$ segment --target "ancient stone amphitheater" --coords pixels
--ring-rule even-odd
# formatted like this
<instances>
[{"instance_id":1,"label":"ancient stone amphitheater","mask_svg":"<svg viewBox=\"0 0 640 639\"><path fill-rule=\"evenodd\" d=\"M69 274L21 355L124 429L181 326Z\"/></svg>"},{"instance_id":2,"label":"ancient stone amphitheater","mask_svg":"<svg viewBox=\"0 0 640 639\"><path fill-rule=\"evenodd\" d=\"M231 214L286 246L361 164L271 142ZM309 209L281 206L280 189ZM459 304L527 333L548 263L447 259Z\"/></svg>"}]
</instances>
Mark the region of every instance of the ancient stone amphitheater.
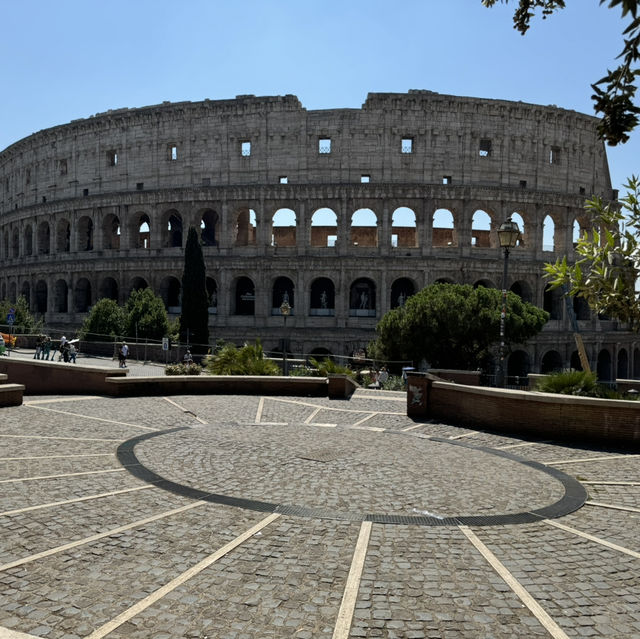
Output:
<instances>
[{"instance_id":1,"label":"ancient stone amphitheater","mask_svg":"<svg viewBox=\"0 0 640 639\"><path fill-rule=\"evenodd\" d=\"M521 242L511 253L508 286L524 298L550 311L552 319L535 341L516 349L509 359L510 375L578 364L569 313L560 294L546 291L541 265L565 254L571 259L576 236L590 224L583 211L585 195L614 199L603 142L597 139L595 118L552 106L442 95L422 90L404 94L370 93L361 109L305 110L295 96L259 97L248 95L226 100L174 103L111 111L35 133L6 148L0 155L0 299L24 295L49 326L77 327L93 303L104 296L123 302L132 290L149 286L163 298L170 314L180 314L184 241L190 225L199 229L206 263L212 337L243 342L260 336L266 349L279 348L285 333L279 306L287 299L293 309L285 329L292 352L351 354L366 346L381 315L427 284L442 281L501 287L502 257L495 230L511 215L523 232ZM574 307L590 360L603 379L640 376L640 344L634 335L612 321L599 319L579 304Z\"/></svg>"}]
</instances>

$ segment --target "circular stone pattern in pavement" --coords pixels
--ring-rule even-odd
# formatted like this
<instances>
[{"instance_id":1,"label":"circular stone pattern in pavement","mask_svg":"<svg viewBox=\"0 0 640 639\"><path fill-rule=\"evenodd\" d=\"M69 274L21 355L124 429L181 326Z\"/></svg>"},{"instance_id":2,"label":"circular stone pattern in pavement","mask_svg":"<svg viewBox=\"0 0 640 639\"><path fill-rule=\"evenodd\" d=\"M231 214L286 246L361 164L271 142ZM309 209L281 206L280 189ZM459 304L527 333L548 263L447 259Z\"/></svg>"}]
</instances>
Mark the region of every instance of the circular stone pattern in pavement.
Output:
<instances>
[{"instance_id":1,"label":"circular stone pattern in pavement","mask_svg":"<svg viewBox=\"0 0 640 639\"><path fill-rule=\"evenodd\" d=\"M508 453L441 439L386 431L382 432L328 428L306 425L255 425L221 424L145 435L125 443L120 450L120 459L129 471L172 492L253 509L319 517L430 525L522 523L565 514L581 506L586 496L580 484L557 470L520 459Z\"/></svg>"}]
</instances>

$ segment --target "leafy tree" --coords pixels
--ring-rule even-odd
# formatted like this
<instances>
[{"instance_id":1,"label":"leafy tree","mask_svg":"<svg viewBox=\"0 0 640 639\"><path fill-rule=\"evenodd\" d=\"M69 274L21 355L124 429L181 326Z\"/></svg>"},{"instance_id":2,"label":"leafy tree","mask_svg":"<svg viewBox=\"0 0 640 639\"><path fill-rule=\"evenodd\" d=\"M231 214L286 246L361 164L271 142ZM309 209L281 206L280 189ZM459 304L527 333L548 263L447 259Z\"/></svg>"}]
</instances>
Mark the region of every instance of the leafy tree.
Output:
<instances>
[{"instance_id":1,"label":"leafy tree","mask_svg":"<svg viewBox=\"0 0 640 639\"><path fill-rule=\"evenodd\" d=\"M247 344L240 348L226 342L215 354L205 358L204 363L209 372L215 375L280 375L280 369L274 361L264 358L262 346L259 340L253 345Z\"/></svg>"},{"instance_id":2,"label":"leafy tree","mask_svg":"<svg viewBox=\"0 0 640 639\"><path fill-rule=\"evenodd\" d=\"M608 8L621 7L622 18L630 17L631 21L622 33L624 46L618 58L622 60L619 66L592 85L595 111L603 116L599 126L599 133L610 145L614 146L629 139L629 134L639 123L640 108L634 104L634 98L637 87L636 79L640 72L638 61L640 57L640 19L639 12L640 0L600 0L601 5L608 2ZM536 9L541 9L543 18L548 17L558 10L566 8L565 0L519 0L518 7L514 14L514 28L524 35L529 28L531 19L535 14ZM482 0L483 5L491 8L498 0ZM499 0L505 4L510 0Z\"/></svg>"},{"instance_id":3,"label":"leafy tree","mask_svg":"<svg viewBox=\"0 0 640 639\"><path fill-rule=\"evenodd\" d=\"M162 299L154 294L150 287L132 292L126 304L126 316L124 332L127 336L137 336L141 338L160 340L169 334L170 328L167 313Z\"/></svg>"},{"instance_id":4,"label":"leafy tree","mask_svg":"<svg viewBox=\"0 0 640 639\"><path fill-rule=\"evenodd\" d=\"M6 324L7 316L10 309L14 309L15 313L15 321L13 327L13 333L31 334L40 332L42 329L43 322L35 320L29 309L29 304L24 296L19 296L15 302L4 300L0 302L0 324Z\"/></svg>"},{"instance_id":5,"label":"leafy tree","mask_svg":"<svg viewBox=\"0 0 640 639\"><path fill-rule=\"evenodd\" d=\"M198 347L204 345L204 353L209 340L208 315L208 298L206 288L205 264L197 233L194 227L190 227L188 233L185 249L185 258L182 282L182 312L180 318L180 336L182 340L188 341L194 344L194 352L198 352Z\"/></svg>"},{"instance_id":6,"label":"leafy tree","mask_svg":"<svg viewBox=\"0 0 640 639\"><path fill-rule=\"evenodd\" d=\"M640 329L640 300L638 296L637 285L640 279L640 242L638 238L640 231L640 181L634 176L626 184L627 193L619 202L619 207L610 203L606 204L598 196L586 202L586 210L592 214L594 225L593 230L584 232L575 249L579 259L571 266L565 257L545 266L546 275L552 288L566 286L569 295L583 297L592 309L599 313L629 323L634 330Z\"/></svg>"},{"instance_id":7,"label":"leafy tree","mask_svg":"<svg viewBox=\"0 0 640 639\"><path fill-rule=\"evenodd\" d=\"M445 284L432 284L409 298L403 307L394 309L385 314L376 327L377 339L370 345L369 355L380 360L396 360L401 359L419 361L424 358L434 367L466 369L486 368L491 357L492 347L498 342L502 297L501 291L482 287L474 288L469 285ZM524 302L515 293L507 292L506 338L513 343L522 343L539 332L548 319L548 313L531 304Z\"/></svg>"},{"instance_id":8,"label":"leafy tree","mask_svg":"<svg viewBox=\"0 0 640 639\"><path fill-rule=\"evenodd\" d=\"M126 317L124 309L118 305L116 301L107 298L103 298L97 302L92 308L88 316L84 321L80 331L80 335L82 339L93 341L113 341L114 338L124 334L124 330Z\"/></svg>"}]
</instances>

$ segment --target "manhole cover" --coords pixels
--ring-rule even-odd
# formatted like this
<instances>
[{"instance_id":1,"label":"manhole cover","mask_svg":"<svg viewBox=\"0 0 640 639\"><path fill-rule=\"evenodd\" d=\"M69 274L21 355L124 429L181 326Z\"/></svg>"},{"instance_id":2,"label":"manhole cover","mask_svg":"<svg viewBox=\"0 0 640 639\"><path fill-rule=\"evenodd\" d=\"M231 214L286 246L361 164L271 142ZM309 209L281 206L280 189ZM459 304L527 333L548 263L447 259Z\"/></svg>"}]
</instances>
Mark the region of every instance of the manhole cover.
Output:
<instances>
[{"instance_id":1,"label":"manhole cover","mask_svg":"<svg viewBox=\"0 0 640 639\"><path fill-rule=\"evenodd\" d=\"M329 462L337 460L341 457L341 453L335 449L327 448L321 448L308 451L296 456L300 459L319 462Z\"/></svg>"}]
</instances>

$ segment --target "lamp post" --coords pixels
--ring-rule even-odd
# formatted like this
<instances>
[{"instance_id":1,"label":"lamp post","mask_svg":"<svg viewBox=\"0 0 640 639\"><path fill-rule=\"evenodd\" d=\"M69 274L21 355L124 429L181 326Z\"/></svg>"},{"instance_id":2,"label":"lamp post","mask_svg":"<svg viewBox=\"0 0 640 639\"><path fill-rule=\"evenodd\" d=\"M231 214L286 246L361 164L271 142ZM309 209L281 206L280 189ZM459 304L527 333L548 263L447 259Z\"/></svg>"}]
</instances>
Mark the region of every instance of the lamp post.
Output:
<instances>
[{"instance_id":1,"label":"lamp post","mask_svg":"<svg viewBox=\"0 0 640 639\"><path fill-rule=\"evenodd\" d=\"M515 247L520 236L520 231L518 225L509 218L497 230L500 247L504 249L504 262L502 284L502 303L500 321L500 347L498 373L496 382L499 387L504 387L506 382L505 365L505 331L507 296L507 280L509 249Z\"/></svg>"},{"instance_id":2,"label":"lamp post","mask_svg":"<svg viewBox=\"0 0 640 639\"><path fill-rule=\"evenodd\" d=\"M291 307L287 301L284 301L280 307L280 311L283 317L284 321L284 328L283 351L283 375L288 376L287 349L287 339L286 324L287 318L290 314L291 310Z\"/></svg>"}]
</instances>

